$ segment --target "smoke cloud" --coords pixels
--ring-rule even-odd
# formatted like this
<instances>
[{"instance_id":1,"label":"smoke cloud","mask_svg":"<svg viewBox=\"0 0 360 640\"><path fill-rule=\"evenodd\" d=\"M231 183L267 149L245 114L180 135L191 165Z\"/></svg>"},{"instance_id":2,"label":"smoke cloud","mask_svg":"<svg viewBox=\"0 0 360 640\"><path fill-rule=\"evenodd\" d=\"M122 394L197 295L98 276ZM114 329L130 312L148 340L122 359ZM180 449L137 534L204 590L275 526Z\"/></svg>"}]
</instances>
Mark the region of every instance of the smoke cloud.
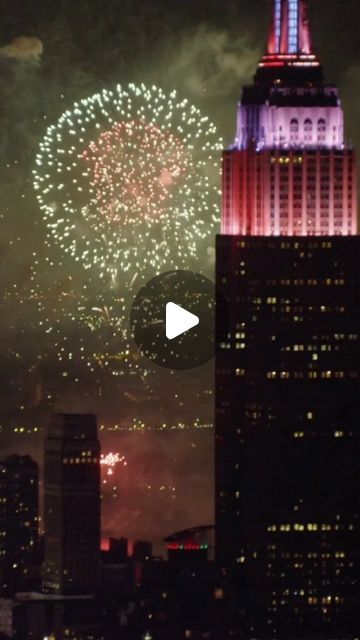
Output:
<instances>
[{"instance_id":1,"label":"smoke cloud","mask_svg":"<svg viewBox=\"0 0 360 640\"><path fill-rule=\"evenodd\" d=\"M32 62L39 62L43 53L43 44L37 37L31 37L21 36L14 39L11 43L0 48L0 55L4 57L15 59L19 61Z\"/></svg>"},{"instance_id":2,"label":"smoke cloud","mask_svg":"<svg viewBox=\"0 0 360 640\"><path fill-rule=\"evenodd\" d=\"M260 46L254 46L245 35L234 39L229 32L216 30L203 24L194 32L187 34L183 39L181 45L176 51L176 59L171 66L171 72L176 77L183 77L185 88L194 96L200 97L205 95L209 98L228 95L236 87L240 88L241 84L249 79L253 73L261 51Z\"/></svg>"}]
</instances>

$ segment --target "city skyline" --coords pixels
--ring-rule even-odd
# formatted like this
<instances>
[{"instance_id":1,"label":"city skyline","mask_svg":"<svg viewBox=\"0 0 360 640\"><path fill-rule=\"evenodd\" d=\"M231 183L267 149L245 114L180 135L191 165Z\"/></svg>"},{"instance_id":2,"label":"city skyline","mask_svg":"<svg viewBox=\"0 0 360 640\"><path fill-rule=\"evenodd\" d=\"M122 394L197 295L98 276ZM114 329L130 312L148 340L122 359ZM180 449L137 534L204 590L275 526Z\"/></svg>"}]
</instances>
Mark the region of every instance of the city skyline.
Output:
<instances>
[{"instance_id":1,"label":"city skyline","mask_svg":"<svg viewBox=\"0 0 360 640\"><path fill-rule=\"evenodd\" d=\"M4 96L2 161L2 249L4 288L2 303L3 366L1 434L6 451L30 452L40 463L42 455L42 433L55 400L59 409L78 409L80 404L90 411L100 406L99 424L106 427L101 433L104 451L118 451L129 458L129 470L135 479L127 477L124 508L118 521L112 516L114 497L107 502L106 534L118 531L121 524L132 537L144 536L147 528L152 531L151 538L160 539L185 523L188 527L212 520L212 421L208 401L212 391L212 370L206 371L195 400L201 411L193 409L193 384L191 378L178 395L178 379L168 388L168 377L156 374L155 391L127 379L126 395L116 379L103 372L94 376L82 371L82 384L71 384L62 374L68 372L56 362L58 346L44 368L38 358L43 332L38 325L38 299L31 300L33 281L32 260L42 261L43 226L31 185L32 163L45 128L76 100L120 81L162 82L170 89L175 87L209 114L225 140L232 140L235 118L234 105L242 85L250 81L256 63L264 51L271 10L270 3L238 0L225 5L214 2L205 7L192 7L190 3L179 3L159 18L159 3L139 4L141 21L128 8L120 20L114 20L114 34L108 24L109 14L105 8L98 17L96 3L86 13L97 37L97 47L92 47L88 33L66 2L61 3L60 13L48 2L39 12L26 2L3 8L3 20L1 24L2 46L7 48L16 36L33 34L43 45L32 43L21 56L16 46L1 55L0 66ZM360 139L357 125L357 62L360 57L357 40L353 35L359 8L358 3L321 2L309 3L316 50L327 68L327 80L335 80L341 85L347 119L347 138ZM56 271L49 271L45 289L48 310L59 291L67 292L67 276L69 268L75 279L82 280L78 266L68 262L57 268L63 258L55 246L50 249ZM176 487L176 501L171 496L172 489L167 489L166 520L164 525L158 513L153 516L153 495L163 487ZM133 434L134 417L137 424L145 424L154 429L183 425L188 428L182 433L150 432ZM165 73L162 62L170 42L177 55ZM193 507L189 509L184 498L192 486L196 487ZM107 429L123 423L126 431L120 439ZM192 433L193 426L200 423L211 427L200 433ZM206 255L203 269L212 269L213 260ZM132 66L132 38L136 45L136 64ZM48 334L44 352L48 351L54 337ZM144 63L148 50L153 54L152 64ZM333 37L334 16L337 24L337 39ZM151 27L148 31L143 28L145 18ZM79 3L79 13L84 12L85 4ZM175 34L178 20L181 34ZM79 385L81 400L77 402Z\"/></svg>"},{"instance_id":2,"label":"city skyline","mask_svg":"<svg viewBox=\"0 0 360 640\"><path fill-rule=\"evenodd\" d=\"M186 0L136 0L104 3L100 0L46 0L38 7L28 0L0 3L0 85L2 89L0 163L1 360L0 395L0 637L13 640L226 640L358 640L359 582L359 545L360 289L357 149L360 145L360 43L356 32L360 6L355 0L208 0L201 6ZM199 368L175 371L157 366L162 343L178 361L183 327L168 335L167 307L169 300L199 323L187 332L190 365L200 349L201 330L216 306L216 344L213 360ZM216 294L201 311L202 289L181 291L168 275L170 269L186 269L216 281ZM156 276L165 283L163 293L142 286ZM129 319L139 299L135 325L141 328L134 342Z\"/></svg>"}]
</instances>

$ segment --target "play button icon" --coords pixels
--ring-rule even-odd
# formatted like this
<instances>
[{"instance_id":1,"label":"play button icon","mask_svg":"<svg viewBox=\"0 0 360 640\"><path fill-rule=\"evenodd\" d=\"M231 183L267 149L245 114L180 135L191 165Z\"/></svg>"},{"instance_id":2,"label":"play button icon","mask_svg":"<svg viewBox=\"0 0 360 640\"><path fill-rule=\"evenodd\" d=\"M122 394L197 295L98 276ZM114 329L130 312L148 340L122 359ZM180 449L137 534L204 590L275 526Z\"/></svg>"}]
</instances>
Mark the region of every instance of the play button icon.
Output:
<instances>
[{"instance_id":1,"label":"play button icon","mask_svg":"<svg viewBox=\"0 0 360 640\"><path fill-rule=\"evenodd\" d=\"M211 359L214 353L215 292L213 283L202 275L190 271L180 270L167 272L157 276L144 285L137 294L132 307L130 322L132 336L141 354L154 363L163 367L180 370L192 368L202 365Z\"/></svg>"},{"instance_id":2,"label":"play button icon","mask_svg":"<svg viewBox=\"0 0 360 640\"><path fill-rule=\"evenodd\" d=\"M166 336L170 341L196 326L199 324L199 317L184 309L178 305L172 302L166 303Z\"/></svg>"}]
</instances>

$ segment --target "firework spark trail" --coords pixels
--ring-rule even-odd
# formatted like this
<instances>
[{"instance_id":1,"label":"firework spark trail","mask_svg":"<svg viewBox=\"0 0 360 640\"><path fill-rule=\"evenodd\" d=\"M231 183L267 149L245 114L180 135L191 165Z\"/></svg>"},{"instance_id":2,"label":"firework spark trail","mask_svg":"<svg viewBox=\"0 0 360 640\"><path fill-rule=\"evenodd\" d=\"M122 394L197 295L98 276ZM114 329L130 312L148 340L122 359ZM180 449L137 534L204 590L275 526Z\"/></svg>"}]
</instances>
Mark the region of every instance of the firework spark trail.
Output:
<instances>
[{"instance_id":1,"label":"firework spark trail","mask_svg":"<svg viewBox=\"0 0 360 640\"><path fill-rule=\"evenodd\" d=\"M118 453L109 452L107 455L102 454L100 461L101 466L104 467L107 476L110 476L114 474L114 471L117 465L122 465L120 466L127 467L127 462L125 456L122 456Z\"/></svg>"}]
</instances>

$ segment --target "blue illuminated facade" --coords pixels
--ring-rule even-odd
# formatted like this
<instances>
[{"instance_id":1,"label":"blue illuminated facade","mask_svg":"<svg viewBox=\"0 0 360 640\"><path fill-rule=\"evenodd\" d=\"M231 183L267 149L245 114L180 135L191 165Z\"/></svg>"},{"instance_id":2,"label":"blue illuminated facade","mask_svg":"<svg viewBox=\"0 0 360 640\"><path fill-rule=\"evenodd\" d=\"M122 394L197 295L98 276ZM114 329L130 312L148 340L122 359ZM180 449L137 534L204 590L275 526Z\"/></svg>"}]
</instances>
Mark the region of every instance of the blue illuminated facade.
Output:
<instances>
[{"instance_id":1,"label":"blue illuminated facade","mask_svg":"<svg viewBox=\"0 0 360 640\"><path fill-rule=\"evenodd\" d=\"M282 9L282 0L276 0L275 3L275 48L277 53L280 53L281 29L281 25L282 19L281 21Z\"/></svg>"},{"instance_id":2,"label":"blue illuminated facade","mask_svg":"<svg viewBox=\"0 0 360 640\"><path fill-rule=\"evenodd\" d=\"M289 5L288 28L288 52L291 54L295 54L298 52L299 38L299 0L289 0Z\"/></svg>"}]
</instances>

